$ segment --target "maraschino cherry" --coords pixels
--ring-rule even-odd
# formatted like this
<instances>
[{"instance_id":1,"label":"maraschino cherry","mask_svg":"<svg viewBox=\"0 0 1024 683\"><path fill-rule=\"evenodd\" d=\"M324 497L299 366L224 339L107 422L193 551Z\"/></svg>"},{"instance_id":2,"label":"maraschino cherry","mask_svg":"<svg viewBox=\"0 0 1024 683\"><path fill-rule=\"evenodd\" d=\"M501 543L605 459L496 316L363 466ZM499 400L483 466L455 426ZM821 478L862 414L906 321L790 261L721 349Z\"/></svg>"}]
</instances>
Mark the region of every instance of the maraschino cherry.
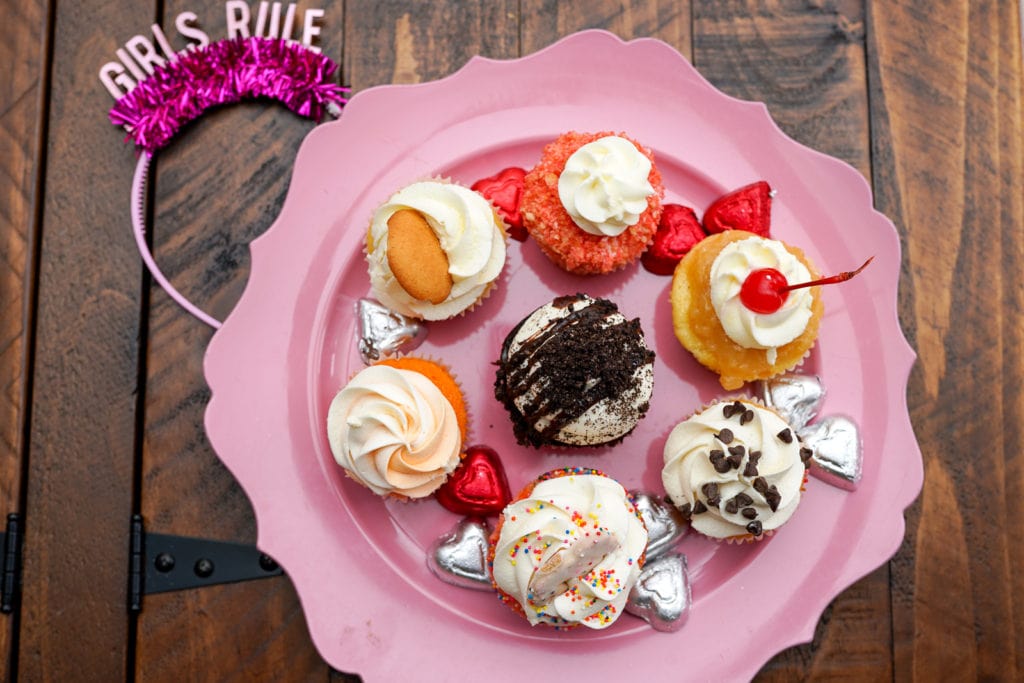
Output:
<instances>
[{"instance_id":1,"label":"maraschino cherry","mask_svg":"<svg viewBox=\"0 0 1024 683\"><path fill-rule=\"evenodd\" d=\"M789 291L812 286L839 283L850 279L863 271L873 259L872 257L854 271L845 271L833 276L793 285L788 284L786 277L779 271L773 268L764 268L751 271L741 285L740 299L744 306L757 314L770 314L779 310L787 300Z\"/></svg>"}]
</instances>

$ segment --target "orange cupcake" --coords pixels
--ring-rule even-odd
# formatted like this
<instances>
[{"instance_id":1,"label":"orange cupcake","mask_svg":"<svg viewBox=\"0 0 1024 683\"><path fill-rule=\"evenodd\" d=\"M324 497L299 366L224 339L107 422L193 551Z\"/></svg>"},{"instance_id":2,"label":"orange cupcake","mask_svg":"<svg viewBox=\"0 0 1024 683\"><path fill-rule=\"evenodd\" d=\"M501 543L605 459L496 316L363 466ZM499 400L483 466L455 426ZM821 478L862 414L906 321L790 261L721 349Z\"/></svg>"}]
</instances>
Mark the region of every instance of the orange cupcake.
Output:
<instances>
[{"instance_id":1,"label":"orange cupcake","mask_svg":"<svg viewBox=\"0 0 1024 683\"><path fill-rule=\"evenodd\" d=\"M749 381L767 379L792 369L801 363L815 343L824 309L817 287L794 289L783 296L781 307L771 312L759 312L750 308L742 290L754 272L773 270L791 284L806 283L818 277L816 269L800 249L740 230L731 230L710 236L699 242L678 264L673 275L671 298L674 331L678 340L702 364L718 374L722 387L734 391Z\"/></svg>"},{"instance_id":2,"label":"orange cupcake","mask_svg":"<svg viewBox=\"0 0 1024 683\"><path fill-rule=\"evenodd\" d=\"M568 132L544 147L541 161L525 176L523 196L520 205L524 226L544 253L561 268L577 274L601 274L615 271L638 259L652 241L661 215L664 188L651 151L622 134Z\"/></svg>"},{"instance_id":3,"label":"orange cupcake","mask_svg":"<svg viewBox=\"0 0 1024 683\"><path fill-rule=\"evenodd\" d=\"M639 512L621 485L598 470L579 467L569 467L546 473L530 484L505 508L491 536L488 562L493 584L503 602L527 619L532 625L545 624L558 628L587 627L598 630L610 626L622 613L630 591L638 578L645 558L648 535Z\"/></svg>"},{"instance_id":4,"label":"orange cupcake","mask_svg":"<svg viewBox=\"0 0 1024 683\"><path fill-rule=\"evenodd\" d=\"M440 487L459 463L467 434L468 420L466 405L459 385L445 367L432 361L410 356L385 360L363 369L334 397L328 411L327 424L328 441L335 459L349 477L379 495L402 499L418 499L428 496Z\"/></svg>"}]
</instances>

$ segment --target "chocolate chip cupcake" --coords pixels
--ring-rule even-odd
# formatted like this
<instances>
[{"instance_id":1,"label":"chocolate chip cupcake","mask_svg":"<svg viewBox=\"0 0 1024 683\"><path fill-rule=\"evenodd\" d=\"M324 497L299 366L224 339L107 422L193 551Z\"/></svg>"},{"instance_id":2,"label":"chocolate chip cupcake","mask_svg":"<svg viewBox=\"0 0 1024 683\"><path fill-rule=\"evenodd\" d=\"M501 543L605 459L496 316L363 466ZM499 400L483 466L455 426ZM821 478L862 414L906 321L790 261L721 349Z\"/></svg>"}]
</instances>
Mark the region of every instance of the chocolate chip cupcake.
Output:
<instances>
[{"instance_id":1,"label":"chocolate chip cupcake","mask_svg":"<svg viewBox=\"0 0 1024 683\"><path fill-rule=\"evenodd\" d=\"M745 397L712 404L675 426L665 443L662 479L669 498L689 518L693 529L711 538L733 542L760 540L770 535L788 521L798 506L806 479L806 469L811 453L801 442L790 426L776 413Z\"/></svg>"},{"instance_id":2,"label":"chocolate chip cupcake","mask_svg":"<svg viewBox=\"0 0 1024 683\"><path fill-rule=\"evenodd\" d=\"M517 441L523 445L567 447L597 446L616 443L632 431L648 409L653 387L653 352L648 348L638 319L628 320L611 301L578 294L558 298L534 311L510 332L502 346L495 385L495 395L509 411Z\"/></svg>"}]
</instances>

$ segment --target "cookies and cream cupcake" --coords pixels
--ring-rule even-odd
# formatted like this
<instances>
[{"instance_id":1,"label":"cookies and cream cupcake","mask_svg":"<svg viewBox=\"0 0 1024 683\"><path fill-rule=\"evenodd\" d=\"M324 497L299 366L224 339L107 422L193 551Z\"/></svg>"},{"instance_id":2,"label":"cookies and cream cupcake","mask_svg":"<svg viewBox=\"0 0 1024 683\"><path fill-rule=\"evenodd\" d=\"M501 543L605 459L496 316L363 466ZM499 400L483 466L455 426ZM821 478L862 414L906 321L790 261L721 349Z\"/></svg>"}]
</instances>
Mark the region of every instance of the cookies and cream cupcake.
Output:
<instances>
[{"instance_id":1,"label":"cookies and cream cupcake","mask_svg":"<svg viewBox=\"0 0 1024 683\"><path fill-rule=\"evenodd\" d=\"M411 184L397 191L373 213L366 241L366 252L373 295L385 306L403 315L426 320L444 320L466 312L489 294L505 263L507 235L505 225L491 204L477 192L450 182L430 180Z\"/></svg>"},{"instance_id":2,"label":"cookies and cream cupcake","mask_svg":"<svg viewBox=\"0 0 1024 683\"><path fill-rule=\"evenodd\" d=\"M628 320L611 301L578 294L557 298L532 312L507 335L501 349L495 384L495 395L509 411L517 441L523 445L572 447L593 446L614 443L629 434L648 410L653 389L653 352L648 348L638 319Z\"/></svg>"},{"instance_id":3,"label":"cookies and cream cupcake","mask_svg":"<svg viewBox=\"0 0 1024 683\"><path fill-rule=\"evenodd\" d=\"M652 241L658 227L664 188L651 151L625 135L607 132L591 133L568 132L545 146L539 163L526 175L520 208L524 225L532 238L551 261L567 271L579 274L602 274L617 270L638 259Z\"/></svg>"},{"instance_id":4,"label":"cookies and cream cupcake","mask_svg":"<svg viewBox=\"0 0 1024 683\"><path fill-rule=\"evenodd\" d=\"M811 451L802 445L792 428L776 413L746 398L713 403L674 427L665 443L662 481L670 500L689 518L693 529L711 538L738 541L760 539L772 533L790 519L800 501Z\"/></svg>"},{"instance_id":5,"label":"cookies and cream cupcake","mask_svg":"<svg viewBox=\"0 0 1024 683\"><path fill-rule=\"evenodd\" d=\"M349 477L379 495L403 499L418 499L432 494L459 464L467 431L467 411L460 388L446 368L432 361L409 356L382 361L361 370L336 394L329 407L327 419L327 436L333 456Z\"/></svg>"},{"instance_id":6,"label":"cookies and cream cupcake","mask_svg":"<svg viewBox=\"0 0 1024 683\"><path fill-rule=\"evenodd\" d=\"M720 384L727 390L739 389L746 381L766 379L790 370L800 364L815 343L824 308L817 287L783 290L784 286L805 284L818 277L816 270L801 250L777 240L767 239L741 230L731 230L709 236L696 244L678 264L673 275L671 298L674 331L678 340L700 363L719 374Z\"/></svg>"},{"instance_id":7,"label":"cookies and cream cupcake","mask_svg":"<svg viewBox=\"0 0 1024 683\"><path fill-rule=\"evenodd\" d=\"M638 579L645 557L648 535L640 515L622 485L597 470L575 467L548 472L526 487L504 510L491 536L488 563L494 586L502 600L533 624L544 624L564 628L582 625L594 629L602 629L611 625L622 613L630 591Z\"/></svg>"}]
</instances>

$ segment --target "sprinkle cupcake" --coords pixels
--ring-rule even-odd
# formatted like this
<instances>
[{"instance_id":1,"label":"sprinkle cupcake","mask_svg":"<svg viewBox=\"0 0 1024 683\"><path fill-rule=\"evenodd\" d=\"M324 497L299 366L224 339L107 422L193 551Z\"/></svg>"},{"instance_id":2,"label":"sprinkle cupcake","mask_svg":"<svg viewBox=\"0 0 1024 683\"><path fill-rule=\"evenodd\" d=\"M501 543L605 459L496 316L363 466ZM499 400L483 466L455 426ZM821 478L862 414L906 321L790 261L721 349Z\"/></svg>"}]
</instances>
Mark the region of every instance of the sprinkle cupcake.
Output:
<instances>
[{"instance_id":1,"label":"sprinkle cupcake","mask_svg":"<svg viewBox=\"0 0 1024 683\"><path fill-rule=\"evenodd\" d=\"M638 319L628 320L611 301L578 294L558 298L534 311L510 332L502 346L495 383L495 396L509 411L517 441L524 445L570 447L594 446L615 443L631 432L648 409L653 389L653 352L647 347Z\"/></svg>"},{"instance_id":2,"label":"sprinkle cupcake","mask_svg":"<svg viewBox=\"0 0 1024 683\"><path fill-rule=\"evenodd\" d=\"M385 360L363 369L334 397L328 411L327 424L328 441L336 462L344 469L349 477L379 495L402 499L418 499L432 494L459 464L468 424L466 405L457 382L443 366L432 361L410 357Z\"/></svg>"},{"instance_id":3,"label":"sprinkle cupcake","mask_svg":"<svg viewBox=\"0 0 1024 683\"><path fill-rule=\"evenodd\" d=\"M817 288L786 288L808 282L817 277L817 271L800 249L739 230L732 230L710 236L701 241L680 261L673 275L671 298L674 331L679 341L700 363L719 374L720 383L726 390L736 390L748 381L770 378L800 365L816 341L824 306Z\"/></svg>"},{"instance_id":4,"label":"sprinkle cupcake","mask_svg":"<svg viewBox=\"0 0 1024 683\"><path fill-rule=\"evenodd\" d=\"M384 305L401 314L425 320L448 319L468 311L489 294L504 265L507 238L505 225L490 203L479 193L453 183L431 180L412 184L398 191L376 210L372 218L366 241L366 252L373 295Z\"/></svg>"},{"instance_id":5,"label":"sprinkle cupcake","mask_svg":"<svg viewBox=\"0 0 1024 683\"><path fill-rule=\"evenodd\" d=\"M533 625L542 623L565 629L581 625L594 629L603 629L611 625L622 613L630 591L637 580L644 561L648 535L639 513L620 484L597 470L576 467L548 472L529 485L504 510L491 537L488 564L494 586L503 602L525 617Z\"/></svg>"},{"instance_id":6,"label":"sprinkle cupcake","mask_svg":"<svg viewBox=\"0 0 1024 683\"><path fill-rule=\"evenodd\" d=\"M526 175L520 208L526 229L549 259L565 270L579 274L603 274L617 270L638 259L652 241L661 216L664 188L651 151L621 134L568 132L547 145L537 166Z\"/></svg>"},{"instance_id":7,"label":"sprinkle cupcake","mask_svg":"<svg viewBox=\"0 0 1024 683\"><path fill-rule=\"evenodd\" d=\"M806 478L806 467L812 451L802 445L794 431L778 414L746 398L715 403L675 426L665 444L662 480L669 498L691 522L692 528L708 537L736 542L759 540L771 534L789 520L798 505Z\"/></svg>"}]
</instances>

